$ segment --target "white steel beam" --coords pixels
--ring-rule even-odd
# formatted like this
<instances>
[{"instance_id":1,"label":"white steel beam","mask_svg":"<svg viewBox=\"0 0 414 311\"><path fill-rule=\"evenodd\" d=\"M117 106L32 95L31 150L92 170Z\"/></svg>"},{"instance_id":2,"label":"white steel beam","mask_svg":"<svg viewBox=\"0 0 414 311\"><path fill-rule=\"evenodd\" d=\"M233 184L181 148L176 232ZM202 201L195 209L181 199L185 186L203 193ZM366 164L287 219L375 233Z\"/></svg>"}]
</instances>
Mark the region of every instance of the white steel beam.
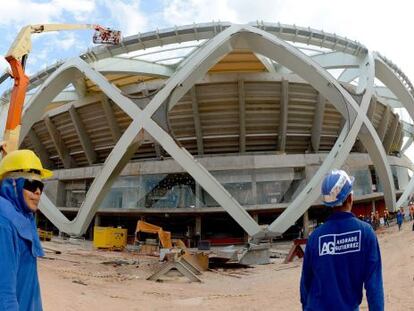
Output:
<instances>
[{"instance_id":1,"label":"white steel beam","mask_svg":"<svg viewBox=\"0 0 414 311\"><path fill-rule=\"evenodd\" d=\"M349 83L356 79L359 76L360 72L359 68L350 68L346 69L339 75L338 80L344 82Z\"/></svg>"},{"instance_id":2,"label":"white steel beam","mask_svg":"<svg viewBox=\"0 0 414 311\"><path fill-rule=\"evenodd\" d=\"M362 62L363 58L341 52L335 51L336 52L325 53L314 55L310 57L317 62L320 66L326 69L349 68L358 68Z\"/></svg>"},{"instance_id":3,"label":"white steel beam","mask_svg":"<svg viewBox=\"0 0 414 311\"><path fill-rule=\"evenodd\" d=\"M104 74L109 73L118 73L135 75L139 75L159 77L166 78L164 77L169 77L174 73L174 69L169 66L146 61L134 59L130 59L119 57L115 57L113 58L107 58L99 60L90 64L94 69Z\"/></svg>"}]
</instances>

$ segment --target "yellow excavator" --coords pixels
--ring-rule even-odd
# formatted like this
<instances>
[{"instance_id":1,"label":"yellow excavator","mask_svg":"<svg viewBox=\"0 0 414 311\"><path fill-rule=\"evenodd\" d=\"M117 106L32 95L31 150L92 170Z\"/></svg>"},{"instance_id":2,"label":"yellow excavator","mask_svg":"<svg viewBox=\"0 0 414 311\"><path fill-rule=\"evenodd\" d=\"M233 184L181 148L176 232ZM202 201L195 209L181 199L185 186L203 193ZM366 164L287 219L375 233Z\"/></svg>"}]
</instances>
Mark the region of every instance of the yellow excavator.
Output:
<instances>
[{"instance_id":1,"label":"yellow excavator","mask_svg":"<svg viewBox=\"0 0 414 311\"><path fill-rule=\"evenodd\" d=\"M139 241L138 237L140 232L154 234L158 235L158 239L160 244L162 248L166 248L170 249L174 247L177 247L185 251L186 251L186 247L184 242L180 239L176 239L172 240L171 237L171 233L168 231L163 230L163 228L146 222L141 220L140 219L137 223L135 234L135 242L139 242Z\"/></svg>"},{"instance_id":2,"label":"yellow excavator","mask_svg":"<svg viewBox=\"0 0 414 311\"><path fill-rule=\"evenodd\" d=\"M135 243L140 242L138 238L140 232L154 234L158 235L159 244L160 244L162 248L173 249L178 250L179 257L185 258L189 262L195 266L202 271L208 270L208 263L209 259L208 255L202 252L190 252L187 248L184 242L180 239L171 239L171 232L163 230L163 228L146 222L141 220L140 219L137 223L135 234Z\"/></svg>"},{"instance_id":3,"label":"yellow excavator","mask_svg":"<svg viewBox=\"0 0 414 311\"><path fill-rule=\"evenodd\" d=\"M28 56L32 48L31 39L31 35L39 33L66 30L82 30L91 29L95 30L93 38L93 43L104 44L119 44L121 40L121 35L120 31L113 30L96 25L88 24L40 24L38 25L29 25L21 29L17 37L10 48L5 57L10 67L3 75L0 71L0 84L10 76L14 81L14 84L10 99L10 103L3 141L0 146L3 156L10 152L18 149L22 112L29 79L25 73L25 67Z\"/></svg>"}]
</instances>

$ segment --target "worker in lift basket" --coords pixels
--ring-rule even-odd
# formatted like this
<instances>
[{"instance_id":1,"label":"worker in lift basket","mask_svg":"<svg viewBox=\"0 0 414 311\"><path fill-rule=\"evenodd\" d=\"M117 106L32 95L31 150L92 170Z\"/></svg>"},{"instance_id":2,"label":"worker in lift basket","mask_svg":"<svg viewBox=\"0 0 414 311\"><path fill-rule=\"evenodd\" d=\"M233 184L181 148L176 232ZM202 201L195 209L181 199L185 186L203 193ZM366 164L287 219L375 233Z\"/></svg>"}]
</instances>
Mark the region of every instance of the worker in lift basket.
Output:
<instances>
[{"instance_id":1,"label":"worker in lift basket","mask_svg":"<svg viewBox=\"0 0 414 311\"><path fill-rule=\"evenodd\" d=\"M333 209L332 213L326 222L315 230L310 236L306 246L300 286L301 302L304 310L333 310L337 311L344 310L348 311L359 310L363 295L363 286L365 286L366 294L370 311L384 310L384 298L380 249L375 233L370 225L356 218L351 212L353 201L352 186L354 179L349 177L345 171L336 170L329 173L323 181L322 188L323 204Z\"/></svg>"},{"instance_id":2,"label":"worker in lift basket","mask_svg":"<svg viewBox=\"0 0 414 311\"><path fill-rule=\"evenodd\" d=\"M38 207L40 196L43 190L43 184L41 180L52 176L52 172L44 169L38 157L31 150L19 150L8 153L0 162L0 178L1 182L0 189L0 311L42 311L42 306L37 268L37 257L44 255L38 235L35 220L35 213Z\"/></svg>"}]
</instances>

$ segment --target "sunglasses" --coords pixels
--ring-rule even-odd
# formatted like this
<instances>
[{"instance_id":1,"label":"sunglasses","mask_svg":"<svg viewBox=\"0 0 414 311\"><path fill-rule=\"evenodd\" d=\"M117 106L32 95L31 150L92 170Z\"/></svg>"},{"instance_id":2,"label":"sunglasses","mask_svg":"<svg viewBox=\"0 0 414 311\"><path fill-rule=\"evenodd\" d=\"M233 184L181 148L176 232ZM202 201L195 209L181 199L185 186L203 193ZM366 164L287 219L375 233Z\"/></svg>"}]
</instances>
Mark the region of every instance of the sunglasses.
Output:
<instances>
[{"instance_id":1,"label":"sunglasses","mask_svg":"<svg viewBox=\"0 0 414 311\"><path fill-rule=\"evenodd\" d=\"M35 193L39 188L40 192L43 192L44 185L41 181L30 179L25 179L25 181L23 187L26 190L31 191L29 192Z\"/></svg>"}]
</instances>

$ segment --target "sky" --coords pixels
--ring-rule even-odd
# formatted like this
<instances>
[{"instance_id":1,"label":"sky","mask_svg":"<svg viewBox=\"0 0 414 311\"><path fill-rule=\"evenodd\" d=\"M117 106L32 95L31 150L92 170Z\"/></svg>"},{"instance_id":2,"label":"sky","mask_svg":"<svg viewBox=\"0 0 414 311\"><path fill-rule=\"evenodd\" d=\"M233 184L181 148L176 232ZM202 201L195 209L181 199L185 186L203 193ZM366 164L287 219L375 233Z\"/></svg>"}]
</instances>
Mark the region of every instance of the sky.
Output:
<instances>
[{"instance_id":1,"label":"sky","mask_svg":"<svg viewBox=\"0 0 414 311\"><path fill-rule=\"evenodd\" d=\"M81 23L96 24L121 30L124 36L160 29L189 24L216 21L227 21L235 23L247 23L252 21L277 22L312 28L346 37L360 42L370 50L377 51L397 64L414 83L414 66L412 33L414 26L413 10L414 5L411 1L401 0L386 1L382 0L349 0L345 1L323 0L198 0L0 0L1 7L0 14L0 55L5 55L21 27L28 24L49 23ZM60 60L75 56L92 47L92 31L64 31L33 36L33 50L29 56L26 71L30 75ZM13 85L9 78L0 88L0 93Z\"/></svg>"}]
</instances>

